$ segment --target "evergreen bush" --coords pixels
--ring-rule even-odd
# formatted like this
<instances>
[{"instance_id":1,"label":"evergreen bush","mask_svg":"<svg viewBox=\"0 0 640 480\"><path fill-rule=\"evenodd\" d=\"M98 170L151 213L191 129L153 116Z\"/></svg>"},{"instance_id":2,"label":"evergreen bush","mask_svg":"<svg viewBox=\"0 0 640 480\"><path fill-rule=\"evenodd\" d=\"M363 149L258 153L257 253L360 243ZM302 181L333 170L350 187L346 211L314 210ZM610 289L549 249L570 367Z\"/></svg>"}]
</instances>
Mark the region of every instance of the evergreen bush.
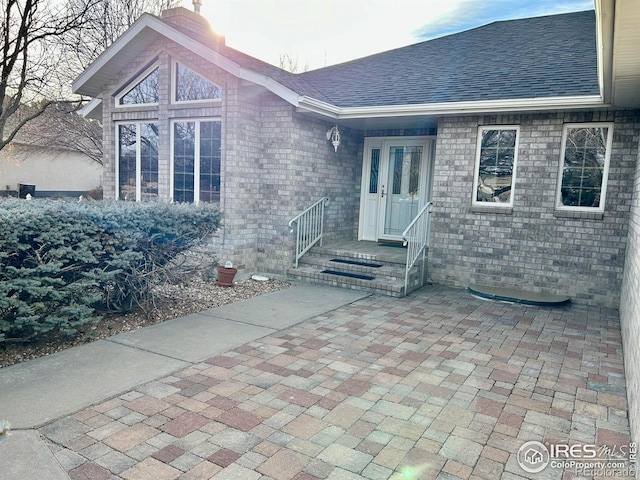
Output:
<instances>
[{"instance_id":1,"label":"evergreen bush","mask_svg":"<svg viewBox=\"0 0 640 480\"><path fill-rule=\"evenodd\" d=\"M158 278L179 255L206 240L220 225L221 215L215 206L203 205L170 204L157 202L139 203L100 201L73 202L65 201L0 199L0 341L29 341L49 332L76 333L80 327L98 320L97 311L104 309L126 311L144 304L148 300L151 288Z\"/></svg>"}]
</instances>

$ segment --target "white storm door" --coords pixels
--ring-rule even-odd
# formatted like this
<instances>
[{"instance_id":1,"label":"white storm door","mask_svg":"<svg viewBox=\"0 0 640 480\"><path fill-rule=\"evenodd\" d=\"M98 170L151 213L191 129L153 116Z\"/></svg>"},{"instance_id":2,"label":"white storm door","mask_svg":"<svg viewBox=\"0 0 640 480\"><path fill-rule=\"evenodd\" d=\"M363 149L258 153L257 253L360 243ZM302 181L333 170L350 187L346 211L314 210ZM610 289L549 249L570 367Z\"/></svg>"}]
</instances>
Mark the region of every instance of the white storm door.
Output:
<instances>
[{"instance_id":1,"label":"white storm door","mask_svg":"<svg viewBox=\"0 0 640 480\"><path fill-rule=\"evenodd\" d=\"M382 240L400 240L404 230L430 198L431 182L431 168L433 139L423 137L369 138L365 139L363 162L359 232L359 240L375 241Z\"/></svg>"},{"instance_id":2,"label":"white storm door","mask_svg":"<svg viewBox=\"0 0 640 480\"><path fill-rule=\"evenodd\" d=\"M427 201L427 164L428 142L424 140L406 140L402 141L388 140L383 143L382 152L383 152L380 173L381 180L378 225L378 240L401 240L404 231Z\"/></svg>"}]
</instances>

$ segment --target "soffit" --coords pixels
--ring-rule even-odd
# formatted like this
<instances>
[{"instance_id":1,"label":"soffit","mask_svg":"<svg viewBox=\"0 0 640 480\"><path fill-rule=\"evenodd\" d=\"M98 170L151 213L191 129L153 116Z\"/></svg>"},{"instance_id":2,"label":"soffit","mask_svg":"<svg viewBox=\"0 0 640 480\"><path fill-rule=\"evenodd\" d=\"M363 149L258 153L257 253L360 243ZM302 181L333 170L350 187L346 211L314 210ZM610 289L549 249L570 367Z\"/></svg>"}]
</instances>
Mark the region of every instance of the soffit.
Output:
<instances>
[{"instance_id":1,"label":"soffit","mask_svg":"<svg viewBox=\"0 0 640 480\"><path fill-rule=\"evenodd\" d=\"M624 107L629 108L640 107L640 0L617 0L615 4L615 18L613 38L613 59L612 72L613 94L613 104L618 107Z\"/></svg>"},{"instance_id":2,"label":"soffit","mask_svg":"<svg viewBox=\"0 0 640 480\"><path fill-rule=\"evenodd\" d=\"M118 50L118 54L110 56L99 69L95 69L90 80L85 82L79 87L74 88L75 92L82 95L93 97L97 97L102 93L103 87L117 77L119 73L140 55L146 51L157 41L160 36L157 32L146 26L138 32L135 37L135 41L129 42L126 47Z\"/></svg>"}]
</instances>

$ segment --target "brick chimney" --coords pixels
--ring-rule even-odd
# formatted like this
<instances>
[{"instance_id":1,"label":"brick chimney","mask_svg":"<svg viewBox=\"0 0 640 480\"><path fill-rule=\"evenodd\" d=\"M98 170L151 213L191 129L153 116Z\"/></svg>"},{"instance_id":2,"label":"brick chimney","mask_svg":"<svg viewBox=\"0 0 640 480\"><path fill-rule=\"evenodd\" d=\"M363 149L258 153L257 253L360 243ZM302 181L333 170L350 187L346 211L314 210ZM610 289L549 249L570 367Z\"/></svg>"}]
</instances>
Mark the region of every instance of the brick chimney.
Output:
<instances>
[{"instance_id":1,"label":"brick chimney","mask_svg":"<svg viewBox=\"0 0 640 480\"><path fill-rule=\"evenodd\" d=\"M165 10L161 14L161 19L187 34L194 37L199 40L205 40L208 45L213 40L216 46L225 44L225 40L223 35L215 34L206 18L197 13L182 7L177 7Z\"/></svg>"}]
</instances>

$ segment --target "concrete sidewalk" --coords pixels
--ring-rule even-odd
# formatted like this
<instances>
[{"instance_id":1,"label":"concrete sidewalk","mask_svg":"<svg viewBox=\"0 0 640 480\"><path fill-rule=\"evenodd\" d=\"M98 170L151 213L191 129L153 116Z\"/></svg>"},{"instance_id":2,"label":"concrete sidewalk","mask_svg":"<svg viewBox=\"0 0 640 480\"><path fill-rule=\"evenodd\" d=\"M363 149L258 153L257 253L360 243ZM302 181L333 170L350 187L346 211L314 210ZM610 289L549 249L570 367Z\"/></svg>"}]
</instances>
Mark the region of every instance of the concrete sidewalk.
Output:
<instances>
[{"instance_id":1,"label":"concrete sidewalk","mask_svg":"<svg viewBox=\"0 0 640 480\"><path fill-rule=\"evenodd\" d=\"M0 419L10 421L14 431L12 436L0 439L0 462L3 466L2 479L9 480L68 478L46 446L39 440L37 433L30 430L104 400L218 354L366 297L368 293L316 286L297 286L162 323L77 347L45 357L0 369Z\"/></svg>"}]
</instances>

